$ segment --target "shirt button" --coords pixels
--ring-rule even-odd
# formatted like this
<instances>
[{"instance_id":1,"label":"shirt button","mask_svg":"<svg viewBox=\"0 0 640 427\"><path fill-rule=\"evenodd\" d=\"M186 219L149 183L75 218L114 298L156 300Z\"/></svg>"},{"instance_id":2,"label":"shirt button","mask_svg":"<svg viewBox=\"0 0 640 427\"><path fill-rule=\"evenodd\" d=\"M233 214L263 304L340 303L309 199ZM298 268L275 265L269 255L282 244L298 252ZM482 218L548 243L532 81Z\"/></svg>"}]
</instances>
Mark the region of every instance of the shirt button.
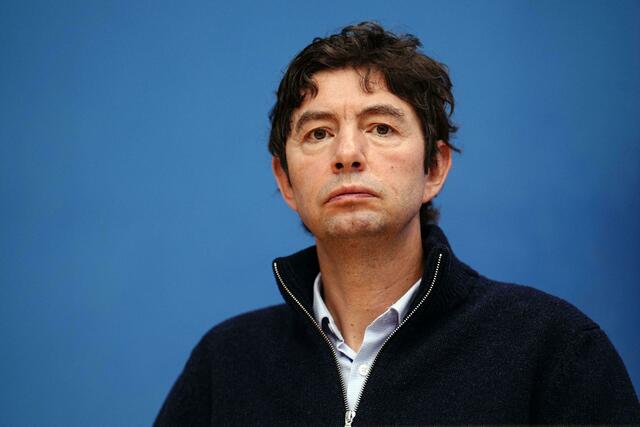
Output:
<instances>
[{"instance_id":1,"label":"shirt button","mask_svg":"<svg viewBox=\"0 0 640 427\"><path fill-rule=\"evenodd\" d=\"M361 376L367 376L369 372L369 365L365 364L363 364L359 366L358 371Z\"/></svg>"}]
</instances>

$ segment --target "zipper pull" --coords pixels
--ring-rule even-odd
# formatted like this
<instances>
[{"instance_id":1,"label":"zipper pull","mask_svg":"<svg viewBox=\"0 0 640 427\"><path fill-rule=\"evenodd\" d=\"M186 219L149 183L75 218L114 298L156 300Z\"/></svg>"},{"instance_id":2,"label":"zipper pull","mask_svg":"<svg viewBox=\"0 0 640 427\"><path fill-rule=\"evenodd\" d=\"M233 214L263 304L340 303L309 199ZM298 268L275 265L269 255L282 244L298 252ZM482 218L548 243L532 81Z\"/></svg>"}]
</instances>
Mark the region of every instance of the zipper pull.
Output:
<instances>
[{"instance_id":1,"label":"zipper pull","mask_svg":"<svg viewBox=\"0 0 640 427\"><path fill-rule=\"evenodd\" d=\"M345 422L344 426L347 427L353 426L352 425L352 423L356 415L356 412L351 410L347 410L345 413Z\"/></svg>"}]
</instances>

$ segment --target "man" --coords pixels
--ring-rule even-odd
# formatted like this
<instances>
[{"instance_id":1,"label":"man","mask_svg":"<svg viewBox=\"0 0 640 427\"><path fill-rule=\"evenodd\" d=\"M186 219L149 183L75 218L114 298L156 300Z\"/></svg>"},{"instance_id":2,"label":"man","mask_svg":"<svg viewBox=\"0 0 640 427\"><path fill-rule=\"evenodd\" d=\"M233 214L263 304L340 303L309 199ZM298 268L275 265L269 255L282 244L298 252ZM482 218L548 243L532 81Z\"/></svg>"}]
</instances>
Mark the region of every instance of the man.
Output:
<instances>
[{"instance_id":1,"label":"man","mask_svg":"<svg viewBox=\"0 0 640 427\"><path fill-rule=\"evenodd\" d=\"M420 42L412 36L397 36L372 23L361 23L329 37L315 40L293 60L282 80L271 116L272 128L269 144L276 181L283 197L315 238L316 246L273 262L275 277L286 304L239 316L214 327L196 347L157 417L156 425L353 425L609 423L640 423L640 407L624 365L602 330L570 304L530 288L494 282L478 274L455 257L442 231L434 224L438 215L431 203L444 184L451 165L451 135L457 130L450 120L454 102L446 67L416 50Z\"/></svg>"}]
</instances>

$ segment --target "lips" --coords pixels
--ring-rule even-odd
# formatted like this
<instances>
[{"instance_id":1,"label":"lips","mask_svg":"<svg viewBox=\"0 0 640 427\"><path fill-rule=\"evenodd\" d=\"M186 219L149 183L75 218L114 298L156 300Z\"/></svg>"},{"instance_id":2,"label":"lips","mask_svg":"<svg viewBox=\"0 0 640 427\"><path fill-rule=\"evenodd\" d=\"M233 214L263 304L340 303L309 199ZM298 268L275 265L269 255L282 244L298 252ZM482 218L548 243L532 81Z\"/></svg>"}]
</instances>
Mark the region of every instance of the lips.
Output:
<instances>
[{"instance_id":1,"label":"lips","mask_svg":"<svg viewBox=\"0 0 640 427\"><path fill-rule=\"evenodd\" d=\"M341 187L332 191L328 196L325 203L330 203L342 201L349 201L361 198L365 198L378 197L376 192L368 188L360 186L344 186L346 187Z\"/></svg>"}]
</instances>

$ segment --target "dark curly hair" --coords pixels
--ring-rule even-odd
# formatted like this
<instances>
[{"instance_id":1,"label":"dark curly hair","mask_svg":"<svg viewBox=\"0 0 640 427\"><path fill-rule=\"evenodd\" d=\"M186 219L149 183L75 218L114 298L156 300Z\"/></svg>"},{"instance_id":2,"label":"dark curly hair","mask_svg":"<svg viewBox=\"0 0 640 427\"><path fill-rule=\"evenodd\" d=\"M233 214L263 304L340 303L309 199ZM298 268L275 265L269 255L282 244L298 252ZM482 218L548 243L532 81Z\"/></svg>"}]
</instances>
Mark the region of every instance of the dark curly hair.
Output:
<instances>
[{"instance_id":1,"label":"dark curly hair","mask_svg":"<svg viewBox=\"0 0 640 427\"><path fill-rule=\"evenodd\" d=\"M317 86L313 79L314 74L323 70L334 70L350 67L363 70L363 88L367 91L371 90L369 79L372 71L383 74L388 90L411 105L419 117L423 129L425 145L424 173L437 161L437 141L441 140L455 151L460 151L450 141L457 128L450 119L455 106L451 82L445 65L434 60L418 50L422 45L418 38L410 34L398 35L388 31L375 22L363 22L359 24L345 27L339 33L323 38L316 38L294 58L287 68L278 88L276 101L269 115L271 126L268 148L271 154L279 159L284 171L288 174L285 144L290 134L292 113L302 104L305 95L313 96L317 95ZM421 220L423 224L437 222L439 213L430 201L421 206Z\"/></svg>"}]
</instances>

